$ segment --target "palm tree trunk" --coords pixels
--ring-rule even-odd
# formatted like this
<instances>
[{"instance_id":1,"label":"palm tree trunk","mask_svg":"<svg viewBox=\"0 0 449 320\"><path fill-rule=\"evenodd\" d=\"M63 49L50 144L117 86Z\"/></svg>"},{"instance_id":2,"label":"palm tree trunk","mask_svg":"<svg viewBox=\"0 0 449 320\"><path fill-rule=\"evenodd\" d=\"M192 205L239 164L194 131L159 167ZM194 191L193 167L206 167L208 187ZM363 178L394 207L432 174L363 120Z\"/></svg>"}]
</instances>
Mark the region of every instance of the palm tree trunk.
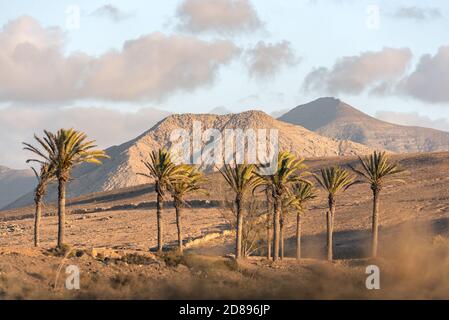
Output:
<instances>
[{"instance_id":1,"label":"palm tree trunk","mask_svg":"<svg viewBox=\"0 0 449 320\"><path fill-rule=\"evenodd\" d=\"M333 258L333 222L335 210L335 200L332 195L329 195L329 210L327 213L327 260L332 262Z\"/></svg>"},{"instance_id":2,"label":"palm tree trunk","mask_svg":"<svg viewBox=\"0 0 449 320\"><path fill-rule=\"evenodd\" d=\"M266 236L267 254L267 259L271 259L271 248L272 246L271 231L270 225L271 221L271 216L268 212L267 214L266 229Z\"/></svg>"},{"instance_id":3,"label":"palm tree trunk","mask_svg":"<svg viewBox=\"0 0 449 320\"><path fill-rule=\"evenodd\" d=\"M181 213L182 207L182 202L178 199L174 199L174 202L176 214L177 233L178 239L178 243L179 253L182 254L183 254L183 242L182 227L182 223L181 219L182 219Z\"/></svg>"},{"instance_id":4,"label":"palm tree trunk","mask_svg":"<svg viewBox=\"0 0 449 320\"><path fill-rule=\"evenodd\" d=\"M157 233L158 237L157 242L157 249L158 253L162 253L163 251L163 225L162 216L163 202L163 198L161 194L157 192L157 230L158 228Z\"/></svg>"},{"instance_id":5,"label":"palm tree trunk","mask_svg":"<svg viewBox=\"0 0 449 320\"><path fill-rule=\"evenodd\" d=\"M58 240L57 245L60 249L61 248L65 242L65 222L66 190L66 181L62 178L60 178L58 182L58 217L59 221L58 228Z\"/></svg>"},{"instance_id":6,"label":"palm tree trunk","mask_svg":"<svg viewBox=\"0 0 449 320\"><path fill-rule=\"evenodd\" d=\"M296 257L298 260L301 259L301 216L299 210L297 213L297 217L296 234Z\"/></svg>"},{"instance_id":7,"label":"palm tree trunk","mask_svg":"<svg viewBox=\"0 0 449 320\"><path fill-rule=\"evenodd\" d=\"M243 226L243 216L242 209L241 204L242 206L241 200L242 200L240 196L236 196L236 201L235 199L236 205L237 218L236 233L236 254L235 252L236 259L241 259L242 257L242 246Z\"/></svg>"},{"instance_id":8,"label":"palm tree trunk","mask_svg":"<svg viewBox=\"0 0 449 320\"><path fill-rule=\"evenodd\" d=\"M378 246L378 224L379 204L379 191L380 190L377 189L373 190L373 203L372 230L372 250L371 254L373 258L377 256Z\"/></svg>"},{"instance_id":9,"label":"palm tree trunk","mask_svg":"<svg viewBox=\"0 0 449 320\"><path fill-rule=\"evenodd\" d=\"M280 256L281 260L284 259L284 213L281 208L280 221Z\"/></svg>"},{"instance_id":10,"label":"palm tree trunk","mask_svg":"<svg viewBox=\"0 0 449 320\"><path fill-rule=\"evenodd\" d=\"M267 207L266 226L266 235L267 255L267 259L271 259L271 247L272 249L271 229L270 227L272 215L272 207L271 207L269 198L270 196L268 189L266 189L266 201Z\"/></svg>"},{"instance_id":11,"label":"palm tree trunk","mask_svg":"<svg viewBox=\"0 0 449 320\"><path fill-rule=\"evenodd\" d=\"M279 259L280 236L280 202L278 197L274 197L274 225L273 240L274 246L273 244L274 249L273 256L273 260L276 261Z\"/></svg>"},{"instance_id":12,"label":"palm tree trunk","mask_svg":"<svg viewBox=\"0 0 449 320\"><path fill-rule=\"evenodd\" d=\"M42 203L41 198L40 196L36 196L35 207L35 212L34 231L34 246L37 247L39 246L40 238L40 226L42 207Z\"/></svg>"}]
</instances>

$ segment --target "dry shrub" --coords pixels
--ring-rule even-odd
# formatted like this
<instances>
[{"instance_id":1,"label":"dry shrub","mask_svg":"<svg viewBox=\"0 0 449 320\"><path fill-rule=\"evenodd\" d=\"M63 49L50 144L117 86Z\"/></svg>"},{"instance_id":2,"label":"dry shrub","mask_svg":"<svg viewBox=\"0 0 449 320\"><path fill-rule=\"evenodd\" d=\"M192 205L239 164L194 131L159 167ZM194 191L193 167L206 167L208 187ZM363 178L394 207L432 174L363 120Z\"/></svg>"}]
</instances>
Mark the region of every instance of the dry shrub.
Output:
<instances>
[{"instance_id":1,"label":"dry shrub","mask_svg":"<svg viewBox=\"0 0 449 320\"><path fill-rule=\"evenodd\" d=\"M244 201L243 206L243 215L244 213L242 236L242 247L243 255L246 257L254 255L262 255L266 250L266 232L265 234L266 226L266 206L263 202L252 199L249 201ZM236 230L237 216L234 201L225 199L221 205L221 213L231 230Z\"/></svg>"}]
</instances>

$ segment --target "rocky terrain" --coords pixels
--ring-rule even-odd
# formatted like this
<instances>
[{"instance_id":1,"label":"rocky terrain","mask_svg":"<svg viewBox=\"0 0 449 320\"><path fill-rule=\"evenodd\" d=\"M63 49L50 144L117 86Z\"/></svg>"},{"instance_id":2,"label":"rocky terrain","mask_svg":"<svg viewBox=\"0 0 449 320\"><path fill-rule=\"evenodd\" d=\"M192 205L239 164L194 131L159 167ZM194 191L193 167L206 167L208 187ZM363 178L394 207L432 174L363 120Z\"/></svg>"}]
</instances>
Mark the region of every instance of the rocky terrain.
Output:
<instances>
[{"instance_id":1,"label":"rocky terrain","mask_svg":"<svg viewBox=\"0 0 449 320\"><path fill-rule=\"evenodd\" d=\"M424 152L445 151L449 150L449 132L446 132L428 128L398 125L382 121L365 114L353 107L338 99L332 98L321 98L306 104L301 105L291 110L277 119L294 124L300 125L324 136L342 140L349 140L369 146L373 148L385 149L395 152Z\"/></svg>"},{"instance_id":2,"label":"rocky terrain","mask_svg":"<svg viewBox=\"0 0 449 320\"><path fill-rule=\"evenodd\" d=\"M151 185L133 187L79 197L69 202L67 222L67 241L73 251L67 259L51 251L56 241L57 220L51 203L44 210L48 215L42 221L43 249L32 249L33 207L28 207L0 212L0 290L0 297L7 298L201 298L402 298L448 298L449 286L447 271L449 263L449 179L447 175L449 152L392 155L406 171L401 176L403 182L387 183L381 194L380 235L380 257L376 260L367 259L370 237L371 207L371 192L368 185L356 185L338 196L334 235L335 263L324 262L326 195L322 192L309 206L303 221L303 261L297 262L293 259L295 247L295 220L293 215L286 219L286 259L276 264L256 256L237 265L228 257L233 251L234 240L226 214L228 209L221 204L230 194L219 175L211 174L208 188L212 190L210 197L191 195L191 206L185 209L184 217L187 251L186 257L181 258L169 252L161 257L147 252L156 245L156 224L153 189ZM61 280L55 280L60 265L74 264L80 267L82 290L74 292L65 290ZM356 158L352 156L332 158L319 158L306 161L313 173L324 166L355 164ZM364 284L366 278L365 267L376 263L381 269L381 291L367 291ZM174 210L168 201L164 215L167 250L174 244L176 237Z\"/></svg>"}]
</instances>

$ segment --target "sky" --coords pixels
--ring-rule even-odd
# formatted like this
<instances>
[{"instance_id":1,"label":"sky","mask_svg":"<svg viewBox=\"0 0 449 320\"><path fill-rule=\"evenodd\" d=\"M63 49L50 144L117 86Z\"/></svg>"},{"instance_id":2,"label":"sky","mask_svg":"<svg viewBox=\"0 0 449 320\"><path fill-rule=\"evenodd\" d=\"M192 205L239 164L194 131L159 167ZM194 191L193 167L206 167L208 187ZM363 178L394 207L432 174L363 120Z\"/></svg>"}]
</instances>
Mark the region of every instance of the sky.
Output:
<instances>
[{"instance_id":1,"label":"sky","mask_svg":"<svg viewBox=\"0 0 449 320\"><path fill-rule=\"evenodd\" d=\"M334 96L371 115L387 121L411 125L420 125L449 131L449 1L417 1L311 0L230 0L100 1L0 0L0 143L0 147L8 152L0 152L0 165L24 169L27 155L21 148L21 141L32 141L34 133L66 126L72 126L85 131L103 147L122 143L142 133L169 113L238 112L255 108L277 116L284 111L323 96Z\"/></svg>"}]
</instances>

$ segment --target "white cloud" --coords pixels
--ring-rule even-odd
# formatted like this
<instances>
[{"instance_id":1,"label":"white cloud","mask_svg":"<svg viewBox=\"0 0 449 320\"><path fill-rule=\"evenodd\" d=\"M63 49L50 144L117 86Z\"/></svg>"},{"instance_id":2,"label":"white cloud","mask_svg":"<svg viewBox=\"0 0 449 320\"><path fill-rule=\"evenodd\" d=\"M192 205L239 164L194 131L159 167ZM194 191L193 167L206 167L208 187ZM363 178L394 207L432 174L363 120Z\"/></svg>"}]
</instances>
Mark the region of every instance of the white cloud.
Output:
<instances>
[{"instance_id":1,"label":"white cloud","mask_svg":"<svg viewBox=\"0 0 449 320\"><path fill-rule=\"evenodd\" d=\"M134 40L126 41L121 50L112 50L98 57L93 57L80 52L64 55L64 33L59 28L44 28L33 18L25 16L8 23L0 32L0 101L50 102L86 99L119 100L123 101L146 100L159 100L178 91L188 92L213 83L221 66L226 64L239 55L240 51L231 41L219 40L208 42L192 36L178 35L166 35L162 33L153 33Z\"/></svg>"},{"instance_id":2,"label":"white cloud","mask_svg":"<svg viewBox=\"0 0 449 320\"><path fill-rule=\"evenodd\" d=\"M99 16L103 16L108 18L115 22L120 22L129 18L133 16L132 15L123 11L117 7L114 6L110 4L106 4L96 9L92 14L93 15Z\"/></svg>"},{"instance_id":3,"label":"white cloud","mask_svg":"<svg viewBox=\"0 0 449 320\"><path fill-rule=\"evenodd\" d=\"M177 16L180 21L178 29L195 33L204 32L214 32L222 34L231 34L243 32L250 32L261 28L263 24L259 18L254 8L249 0L184 0L179 6L177 10Z\"/></svg>"},{"instance_id":4,"label":"white cloud","mask_svg":"<svg viewBox=\"0 0 449 320\"><path fill-rule=\"evenodd\" d=\"M441 11L437 8L422 8L414 6L408 7L401 7L395 12L394 17L404 19L410 19L421 22L426 21L438 19L443 17Z\"/></svg>"},{"instance_id":5,"label":"white cloud","mask_svg":"<svg viewBox=\"0 0 449 320\"><path fill-rule=\"evenodd\" d=\"M445 103L449 102L449 46L444 46L439 48L438 52L434 55L427 54L422 56L415 70L409 75L403 79L399 86L398 90L402 93L426 102L437 103Z\"/></svg>"},{"instance_id":6,"label":"white cloud","mask_svg":"<svg viewBox=\"0 0 449 320\"><path fill-rule=\"evenodd\" d=\"M266 43L260 40L254 48L247 51L247 64L250 76L261 79L264 79L273 77L280 72L282 67L287 66L293 66L300 62L296 56L290 42L284 41L277 43Z\"/></svg>"},{"instance_id":7,"label":"white cloud","mask_svg":"<svg viewBox=\"0 0 449 320\"><path fill-rule=\"evenodd\" d=\"M81 108L70 108L60 109L48 107L37 108L33 107L15 107L0 109L0 149L9 151L0 154L0 163L15 168L24 166L24 162L30 154L22 150L21 141L32 142L34 133L41 135L43 130L56 130L62 127L67 128L72 127L87 133L90 138L95 139L100 147L104 148L123 143L140 135L169 114L168 112L150 108L144 108L134 112L123 112L99 107Z\"/></svg>"},{"instance_id":8,"label":"white cloud","mask_svg":"<svg viewBox=\"0 0 449 320\"><path fill-rule=\"evenodd\" d=\"M324 67L316 68L305 77L303 88L307 91L313 91L334 94L342 93L355 94L359 94L368 89L376 93L383 92L397 81L406 71L412 57L411 51L407 48L402 48L398 49L392 48L384 48L380 51L374 52L364 52L359 55L340 58L331 69Z\"/></svg>"},{"instance_id":9,"label":"white cloud","mask_svg":"<svg viewBox=\"0 0 449 320\"><path fill-rule=\"evenodd\" d=\"M444 118L432 119L426 116L421 115L415 112L407 113L402 112L382 111L376 112L376 117L381 120L388 122L402 125L413 126L418 126L422 127L433 128L439 130L449 131L449 121Z\"/></svg>"}]
</instances>

